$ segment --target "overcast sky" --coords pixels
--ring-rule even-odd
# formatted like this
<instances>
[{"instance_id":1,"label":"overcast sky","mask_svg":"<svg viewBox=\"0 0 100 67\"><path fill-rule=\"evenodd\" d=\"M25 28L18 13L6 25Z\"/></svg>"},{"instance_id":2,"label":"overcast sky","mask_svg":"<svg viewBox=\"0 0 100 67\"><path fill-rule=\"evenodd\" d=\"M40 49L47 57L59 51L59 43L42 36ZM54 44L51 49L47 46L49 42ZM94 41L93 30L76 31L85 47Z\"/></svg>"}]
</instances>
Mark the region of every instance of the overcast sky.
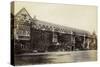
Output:
<instances>
[{"instance_id":1,"label":"overcast sky","mask_svg":"<svg viewBox=\"0 0 100 67\"><path fill-rule=\"evenodd\" d=\"M58 24L71 27L80 29L85 30L91 32L95 31L96 32L97 32L96 27L97 29L97 7L95 6L87 6L73 5L57 4L51 4L41 3L25 2L15 2L15 10L14 14L15 14L19 11L21 10L19 9L25 8L26 8L26 9L31 16L32 17L36 16L38 20L41 20L56 24Z\"/></svg>"}]
</instances>

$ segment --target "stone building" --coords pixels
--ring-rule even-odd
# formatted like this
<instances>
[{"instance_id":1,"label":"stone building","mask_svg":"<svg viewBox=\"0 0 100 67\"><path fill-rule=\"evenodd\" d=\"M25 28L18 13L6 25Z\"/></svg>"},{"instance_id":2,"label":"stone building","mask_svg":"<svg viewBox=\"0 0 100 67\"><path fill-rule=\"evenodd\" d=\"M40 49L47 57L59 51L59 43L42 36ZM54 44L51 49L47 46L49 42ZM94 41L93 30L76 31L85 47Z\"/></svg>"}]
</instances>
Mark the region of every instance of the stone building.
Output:
<instances>
[{"instance_id":1,"label":"stone building","mask_svg":"<svg viewBox=\"0 0 100 67\"><path fill-rule=\"evenodd\" d=\"M90 38L91 38L90 35L90 33L86 31L73 28L68 27L55 24L52 24L48 22L39 20L36 17L36 16L33 18L31 17L25 8L22 8L14 17L14 34L15 44L13 45L19 45L21 49L21 50L25 50L27 53L27 51L34 52L34 50L39 51L37 52L53 51L66 51L79 50L83 50L87 49L87 39ZM89 50L89 47L88 48Z\"/></svg>"}]
</instances>

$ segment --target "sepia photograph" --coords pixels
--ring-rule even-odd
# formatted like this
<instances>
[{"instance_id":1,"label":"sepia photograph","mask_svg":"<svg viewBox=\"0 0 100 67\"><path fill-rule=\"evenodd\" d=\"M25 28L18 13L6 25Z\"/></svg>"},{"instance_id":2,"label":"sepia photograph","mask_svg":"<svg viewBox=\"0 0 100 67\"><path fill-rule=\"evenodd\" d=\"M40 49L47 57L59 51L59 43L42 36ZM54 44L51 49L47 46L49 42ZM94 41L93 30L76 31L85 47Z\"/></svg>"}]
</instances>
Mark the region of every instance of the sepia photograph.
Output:
<instances>
[{"instance_id":1,"label":"sepia photograph","mask_svg":"<svg viewBox=\"0 0 100 67\"><path fill-rule=\"evenodd\" d=\"M15 66L18 65L27 65L46 64L67 63L82 62L93 61L97 61L97 20L97 6L83 5L65 4L47 3L22 1L15 1L11 2L11 13L10 11L11 17L11 64Z\"/></svg>"}]
</instances>

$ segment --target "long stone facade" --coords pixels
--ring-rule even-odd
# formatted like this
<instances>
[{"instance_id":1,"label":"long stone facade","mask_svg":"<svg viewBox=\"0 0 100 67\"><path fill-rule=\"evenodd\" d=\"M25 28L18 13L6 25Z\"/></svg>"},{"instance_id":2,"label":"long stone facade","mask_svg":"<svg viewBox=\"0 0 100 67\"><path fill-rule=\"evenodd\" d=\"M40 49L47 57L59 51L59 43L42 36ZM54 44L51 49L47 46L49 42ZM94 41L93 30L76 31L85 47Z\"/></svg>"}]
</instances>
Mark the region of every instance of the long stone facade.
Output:
<instances>
[{"instance_id":1,"label":"long stone facade","mask_svg":"<svg viewBox=\"0 0 100 67\"><path fill-rule=\"evenodd\" d=\"M37 19L36 16L33 18L29 15L28 11L24 8L22 8L14 17L14 43L15 53L21 53L21 51L24 52L45 52L49 51L47 52L54 51L69 51L84 50L97 49L97 40L95 32L92 36L89 32L82 30L76 29L68 27L55 24L52 24L48 22L42 21Z\"/></svg>"}]
</instances>

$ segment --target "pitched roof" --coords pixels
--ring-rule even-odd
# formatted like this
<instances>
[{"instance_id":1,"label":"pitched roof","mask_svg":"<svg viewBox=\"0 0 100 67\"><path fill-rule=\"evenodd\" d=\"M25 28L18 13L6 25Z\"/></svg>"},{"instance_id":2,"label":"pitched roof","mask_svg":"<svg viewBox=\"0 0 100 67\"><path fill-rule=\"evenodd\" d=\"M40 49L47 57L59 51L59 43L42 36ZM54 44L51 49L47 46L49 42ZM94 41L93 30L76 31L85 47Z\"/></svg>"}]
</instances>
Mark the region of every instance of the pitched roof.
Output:
<instances>
[{"instance_id":1,"label":"pitched roof","mask_svg":"<svg viewBox=\"0 0 100 67\"><path fill-rule=\"evenodd\" d=\"M38 20L36 17L34 18L31 17L28 12L25 8L23 8L14 16L16 17L21 14L25 13L30 19L32 22L32 24L35 24L37 26L41 25L42 27L43 25L46 26L57 29L61 31L63 31L67 33L70 33L71 35L71 31L72 32L76 33L76 35L81 35L82 36L91 34L87 31L78 29L70 27L60 25L47 22L46 21Z\"/></svg>"},{"instance_id":2,"label":"pitched roof","mask_svg":"<svg viewBox=\"0 0 100 67\"><path fill-rule=\"evenodd\" d=\"M50 27L56 28L60 30L67 32L65 33L69 33L73 32L79 35L82 35L82 37L85 33L85 35L89 35L90 33L87 31L74 28L65 26L60 25L51 23L45 21L39 20L35 20L35 23L38 27L40 25L44 25Z\"/></svg>"}]
</instances>

